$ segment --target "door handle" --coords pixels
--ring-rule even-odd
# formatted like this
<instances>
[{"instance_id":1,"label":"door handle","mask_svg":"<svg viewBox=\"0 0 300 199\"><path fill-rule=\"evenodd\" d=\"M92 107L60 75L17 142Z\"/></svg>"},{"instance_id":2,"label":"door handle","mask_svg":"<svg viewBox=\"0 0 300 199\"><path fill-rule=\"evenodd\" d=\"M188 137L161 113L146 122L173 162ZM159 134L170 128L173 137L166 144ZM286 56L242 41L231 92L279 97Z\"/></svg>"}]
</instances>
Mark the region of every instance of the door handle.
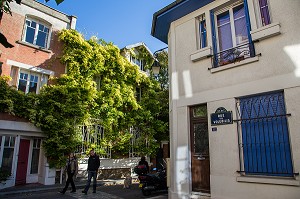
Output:
<instances>
[{"instance_id":1,"label":"door handle","mask_svg":"<svg viewBox=\"0 0 300 199\"><path fill-rule=\"evenodd\" d=\"M206 159L206 158L202 156L199 156L198 155L197 160L201 160L199 161L204 160Z\"/></svg>"}]
</instances>

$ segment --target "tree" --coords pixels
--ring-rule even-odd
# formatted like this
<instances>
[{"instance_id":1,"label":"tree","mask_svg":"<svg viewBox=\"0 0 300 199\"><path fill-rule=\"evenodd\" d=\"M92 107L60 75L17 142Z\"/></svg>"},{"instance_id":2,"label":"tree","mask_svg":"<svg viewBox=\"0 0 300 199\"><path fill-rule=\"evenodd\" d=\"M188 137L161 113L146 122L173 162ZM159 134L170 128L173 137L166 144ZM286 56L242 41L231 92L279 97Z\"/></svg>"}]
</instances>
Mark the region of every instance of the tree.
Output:
<instances>
[{"instance_id":1,"label":"tree","mask_svg":"<svg viewBox=\"0 0 300 199\"><path fill-rule=\"evenodd\" d=\"M60 61L67 66L67 74L51 80L54 84L43 87L38 95L34 94L25 94L6 85L7 79L0 77L0 112L5 112L29 119L33 123L42 129L46 136L43 145L51 167L64 165L64 154L74 151L81 141L80 135L75 128L77 124L83 124L91 118L98 118L105 130L106 141L101 143L111 147L113 151L128 153L130 145L130 129L135 126L140 132L137 149L140 154L154 154L159 146L160 141L168 138L168 103L167 84L161 84L166 81L163 77L156 79L152 72L150 77L139 71L138 67L127 61L120 53L120 49L111 43L107 43L94 37L86 41L81 34L74 30L62 30L59 37L64 44L64 51ZM142 87L142 98L139 102L135 96L136 87ZM164 59L161 67L166 68L166 54L161 54ZM151 69L152 62L147 62L146 68ZM96 85L95 78L100 78L100 84ZM156 81L160 79L164 81Z\"/></svg>"}]
</instances>

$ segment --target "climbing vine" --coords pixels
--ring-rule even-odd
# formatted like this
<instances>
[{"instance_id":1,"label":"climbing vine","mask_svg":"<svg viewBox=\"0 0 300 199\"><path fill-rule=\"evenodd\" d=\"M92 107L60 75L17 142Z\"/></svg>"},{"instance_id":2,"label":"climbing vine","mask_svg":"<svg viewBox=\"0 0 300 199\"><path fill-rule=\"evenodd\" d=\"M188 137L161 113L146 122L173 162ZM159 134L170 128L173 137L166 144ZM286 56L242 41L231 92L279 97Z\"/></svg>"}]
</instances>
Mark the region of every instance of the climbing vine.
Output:
<instances>
[{"instance_id":1,"label":"climbing vine","mask_svg":"<svg viewBox=\"0 0 300 199\"><path fill-rule=\"evenodd\" d=\"M154 154L158 145L162 134L166 134L168 126L168 119L163 121L161 117L162 109L166 107L161 104L161 87L159 82L152 76L148 77L146 74L139 71L138 67L127 61L120 53L120 49L111 43L107 43L94 37L86 41L81 34L74 30L64 30L59 33L59 38L64 44L63 54L60 61L67 67L67 73L58 78L52 78L53 84L43 87L38 95L21 93L10 87L6 83L8 78L0 78L0 112L5 112L29 119L33 123L40 128L46 136L43 145L51 167L64 165L64 155L75 150L77 146L81 144L80 135L74 127L79 124L83 124L91 118L98 118L105 130L105 140L101 144L111 147L113 152L128 153L130 144L131 135L129 129L134 126L141 132L141 136L137 142L136 151L142 154ZM137 101L135 94L137 87L142 88L142 96L141 100ZM146 60L146 67L150 69L154 59L149 57Z\"/></svg>"}]
</instances>

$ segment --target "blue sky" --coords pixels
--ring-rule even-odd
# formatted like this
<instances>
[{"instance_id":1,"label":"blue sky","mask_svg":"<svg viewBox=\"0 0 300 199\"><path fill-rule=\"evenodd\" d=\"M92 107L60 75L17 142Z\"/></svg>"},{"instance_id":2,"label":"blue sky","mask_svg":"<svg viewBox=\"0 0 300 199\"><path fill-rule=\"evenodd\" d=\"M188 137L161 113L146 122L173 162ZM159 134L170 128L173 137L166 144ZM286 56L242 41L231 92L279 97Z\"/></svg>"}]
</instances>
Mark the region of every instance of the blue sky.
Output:
<instances>
[{"instance_id":1,"label":"blue sky","mask_svg":"<svg viewBox=\"0 0 300 199\"><path fill-rule=\"evenodd\" d=\"M66 0L57 6L54 0L50 0L47 4L44 0L37 0L43 3L66 14L77 16L77 21L76 30L84 34L87 40L94 35L108 42L112 42L120 48L122 48L128 45L140 42L144 42L152 52L152 53L167 46L167 45L152 36L151 33L153 14L159 10L173 2L175 0Z\"/></svg>"}]
</instances>

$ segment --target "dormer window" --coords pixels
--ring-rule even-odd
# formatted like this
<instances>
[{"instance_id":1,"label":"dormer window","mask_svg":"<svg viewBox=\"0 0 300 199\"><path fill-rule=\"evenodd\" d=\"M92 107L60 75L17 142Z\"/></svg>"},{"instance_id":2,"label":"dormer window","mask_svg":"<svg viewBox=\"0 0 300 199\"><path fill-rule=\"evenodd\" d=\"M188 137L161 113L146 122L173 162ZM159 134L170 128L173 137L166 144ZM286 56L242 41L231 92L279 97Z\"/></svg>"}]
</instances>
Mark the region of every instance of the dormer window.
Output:
<instances>
[{"instance_id":1,"label":"dormer window","mask_svg":"<svg viewBox=\"0 0 300 199\"><path fill-rule=\"evenodd\" d=\"M50 26L45 23L40 21L36 19L26 18L25 28L23 40L24 41L31 44L47 49L49 46L49 40L50 30Z\"/></svg>"},{"instance_id":2,"label":"dormer window","mask_svg":"<svg viewBox=\"0 0 300 199\"><path fill-rule=\"evenodd\" d=\"M140 67L138 68L142 71L144 71L144 60L142 59L137 58L133 56L131 56L130 59L131 63L132 63L136 65Z\"/></svg>"}]
</instances>

